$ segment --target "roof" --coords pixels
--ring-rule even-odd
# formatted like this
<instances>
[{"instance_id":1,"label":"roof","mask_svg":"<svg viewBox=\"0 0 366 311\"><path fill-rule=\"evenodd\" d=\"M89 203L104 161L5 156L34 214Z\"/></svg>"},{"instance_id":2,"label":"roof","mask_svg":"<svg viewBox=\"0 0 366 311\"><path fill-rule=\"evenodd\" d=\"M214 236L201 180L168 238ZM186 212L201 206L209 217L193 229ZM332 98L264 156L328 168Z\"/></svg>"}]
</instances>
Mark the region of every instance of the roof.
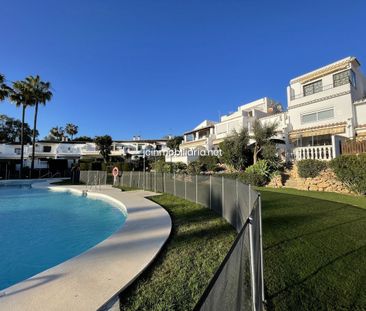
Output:
<instances>
[{"instance_id":1,"label":"roof","mask_svg":"<svg viewBox=\"0 0 366 311\"><path fill-rule=\"evenodd\" d=\"M360 64L356 57L350 56L348 57L347 57L327 65L317 69L310 72L294 78L294 79L290 80L290 84L293 84L298 82L303 83L304 83L339 70L343 69L347 69L349 64L353 62L357 63L360 67Z\"/></svg>"}]
</instances>

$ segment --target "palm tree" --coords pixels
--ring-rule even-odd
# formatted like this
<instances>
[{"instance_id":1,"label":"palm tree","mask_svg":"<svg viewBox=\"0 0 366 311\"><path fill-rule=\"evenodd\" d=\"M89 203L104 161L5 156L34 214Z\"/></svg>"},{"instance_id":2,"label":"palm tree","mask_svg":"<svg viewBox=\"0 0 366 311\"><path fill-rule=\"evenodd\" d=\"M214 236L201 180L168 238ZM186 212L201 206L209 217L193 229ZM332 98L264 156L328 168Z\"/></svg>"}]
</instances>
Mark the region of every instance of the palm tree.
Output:
<instances>
[{"instance_id":1,"label":"palm tree","mask_svg":"<svg viewBox=\"0 0 366 311\"><path fill-rule=\"evenodd\" d=\"M78 126L71 123L67 123L65 128L65 132L71 136L71 140L73 140L74 134L75 136L78 132Z\"/></svg>"},{"instance_id":2,"label":"palm tree","mask_svg":"<svg viewBox=\"0 0 366 311\"><path fill-rule=\"evenodd\" d=\"M4 99L7 97L8 97L11 91L11 88L6 85L5 82L5 76L1 74L0 75L0 101L6 100Z\"/></svg>"},{"instance_id":3,"label":"palm tree","mask_svg":"<svg viewBox=\"0 0 366 311\"><path fill-rule=\"evenodd\" d=\"M35 148L35 144L37 128L38 108L39 104L47 105L45 104L51 100L53 94L50 90L51 87L50 82L43 82L38 74L36 77L30 76L25 79L26 84L31 93L33 94L34 98L35 111L34 112L34 124L33 129L32 148L31 175L34 168Z\"/></svg>"},{"instance_id":4,"label":"palm tree","mask_svg":"<svg viewBox=\"0 0 366 311\"><path fill-rule=\"evenodd\" d=\"M51 137L54 137L52 138L60 141L61 141L64 136L64 131L63 127L59 127L58 126L51 128L50 133Z\"/></svg>"},{"instance_id":5,"label":"palm tree","mask_svg":"<svg viewBox=\"0 0 366 311\"><path fill-rule=\"evenodd\" d=\"M18 107L22 107L22 118L21 123L22 121L21 130L21 159L19 176L22 177L24 156L24 132L25 114L26 108L30 106L34 105L34 97L33 93L29 89L24 81L17 81L13 83L13 87L9 95L10 101L14 103Z\"/></svg>"}]
</instances>

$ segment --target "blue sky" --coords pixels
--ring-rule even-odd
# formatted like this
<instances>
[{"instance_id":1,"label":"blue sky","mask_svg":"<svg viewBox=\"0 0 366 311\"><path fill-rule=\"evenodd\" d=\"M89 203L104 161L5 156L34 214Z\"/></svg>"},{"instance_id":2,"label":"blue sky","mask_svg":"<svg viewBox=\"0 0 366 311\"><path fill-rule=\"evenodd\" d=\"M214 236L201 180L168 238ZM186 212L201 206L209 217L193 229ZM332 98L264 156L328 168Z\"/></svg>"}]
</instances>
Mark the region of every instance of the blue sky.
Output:
<instances>
[{"instance_id":1,"label":"blue sky","mask_svg":"<svg viewBox=\"0 0 366 311\"><path fill-rule=\"evenodd\" d=\"M217 120L219 115L234 111L241 104L266 96L279 100L286 106L286 86L291 78L349 55L357 56L360 62L366 64L365 18L366 2L361 0L345 1L246 1L152 0L148 1L94 0L71 1L67 0L27 1L12 0L1 2L0 23L3 38L0 47L0 71L11 81L22 79L29 74L38 74L53 85L54 97L47 107L40 109L39 124L42 139L51 127L71 122L80 126L80 135L96 135L109 134L116 139L127 139L137 134L145 138L157 138L169 134L179 134L192 128L205 119ZM21 112L9 103L3 101L0 105L0 113L20 118ZM27 121L31 123L34 112L30 109L27 113Z\"/></svg>"}]
</instances>

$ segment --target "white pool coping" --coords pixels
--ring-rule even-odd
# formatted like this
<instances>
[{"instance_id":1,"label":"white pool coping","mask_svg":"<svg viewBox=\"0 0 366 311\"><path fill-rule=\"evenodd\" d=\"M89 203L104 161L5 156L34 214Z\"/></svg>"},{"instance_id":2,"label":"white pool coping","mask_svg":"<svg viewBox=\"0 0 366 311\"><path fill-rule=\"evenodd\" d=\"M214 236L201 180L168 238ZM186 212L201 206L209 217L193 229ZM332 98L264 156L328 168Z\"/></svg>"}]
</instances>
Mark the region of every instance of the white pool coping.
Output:
<instances>
[{"instance_id":1,"label":"white pool coping","mask_svg":"<svg viewBox=\"0 0 366 311\"><path fill-rule=\"evenodd\" d=\"M45 310L52 311L71 310L69 311L97 310L109 302L113 302L119 293L135 280L154 259L170 235L172 224L168 212L160 206L145 198L156 193L144 191L133 191L123 192L110 186L105 186L99 191L88 191L88 196L105 200L118 205L124 213L127 209L127 219L122 227L108 238L87 251L62 263L1 291L0 300L0 310L23 311ZM87 188L84 186L51 186L52 190L59 191L72 191L80 194ZM49 185L46 183L36 185L41 187Z\"/></svg>"}]
</instances>

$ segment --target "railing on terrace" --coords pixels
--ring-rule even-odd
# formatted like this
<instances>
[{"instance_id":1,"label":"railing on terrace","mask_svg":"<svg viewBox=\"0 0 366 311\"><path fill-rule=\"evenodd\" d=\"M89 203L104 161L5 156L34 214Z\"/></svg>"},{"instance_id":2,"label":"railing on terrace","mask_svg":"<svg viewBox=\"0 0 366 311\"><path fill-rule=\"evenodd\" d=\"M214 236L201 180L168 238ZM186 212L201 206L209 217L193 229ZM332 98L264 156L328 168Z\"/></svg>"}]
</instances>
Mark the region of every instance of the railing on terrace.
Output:
<instances>
[{"instance_id":1,"label":"railing on terrace","mask_svg":"<svg viewBox=\"0 0 366 311\"><path fill-rule=\"evenodd\" d=\"M125 172L116 180L115 184L158 192L165 192L200 204L211 209L229 222L237 230L238 235L229 252L194 309L197 310L263 310L264 294L262 241L261 206L261 199L259 194L252 189L250 185L246 185L237 180L222 177L206 176L199 176L143 172ZM87 172L81 173L85 175Z\"/></svg>"},{"instance_id":2,"label":"railing on terrace","mask_svg":"<svg viewBox=\"0 0 366 311\"><path fill-rule=\"evenodd\" d=\"M344 85L352 85L350 80L348 82L343 84L337 85L332 84L324 85L316 92L314 92L310 94L304 94L303 92L298 94L291 94L290 97L291 100L295 100L300 98L309 96L320 93L324 91L332 89L337 88Z\"/></svg>"},{"instance_id":3,"label":"railing on terrace","mask_svg":"<svg viewBox=\"0 0 366 311\"><path fill-rule=\"evenodd\" d=\"M347 142L343 142L341 145L341 153L346 155L357 154L366 153L366 141L351 141Z\"/></svg>"},{"instance_id":4,"label":"railing on terrace","mask_svg":"<svg viewBox=\"0 0 366 311\"><path fill-rule=\"evenodd\" d=\"M300 161L300 160L311 159L321 160L328 161L332 160L334 158L333 153L333 146L331 145L325 145L323 146L316 146L300 147L294 148L293 152L294 154L295 160Z\"/></svg>"}]
</instances>

